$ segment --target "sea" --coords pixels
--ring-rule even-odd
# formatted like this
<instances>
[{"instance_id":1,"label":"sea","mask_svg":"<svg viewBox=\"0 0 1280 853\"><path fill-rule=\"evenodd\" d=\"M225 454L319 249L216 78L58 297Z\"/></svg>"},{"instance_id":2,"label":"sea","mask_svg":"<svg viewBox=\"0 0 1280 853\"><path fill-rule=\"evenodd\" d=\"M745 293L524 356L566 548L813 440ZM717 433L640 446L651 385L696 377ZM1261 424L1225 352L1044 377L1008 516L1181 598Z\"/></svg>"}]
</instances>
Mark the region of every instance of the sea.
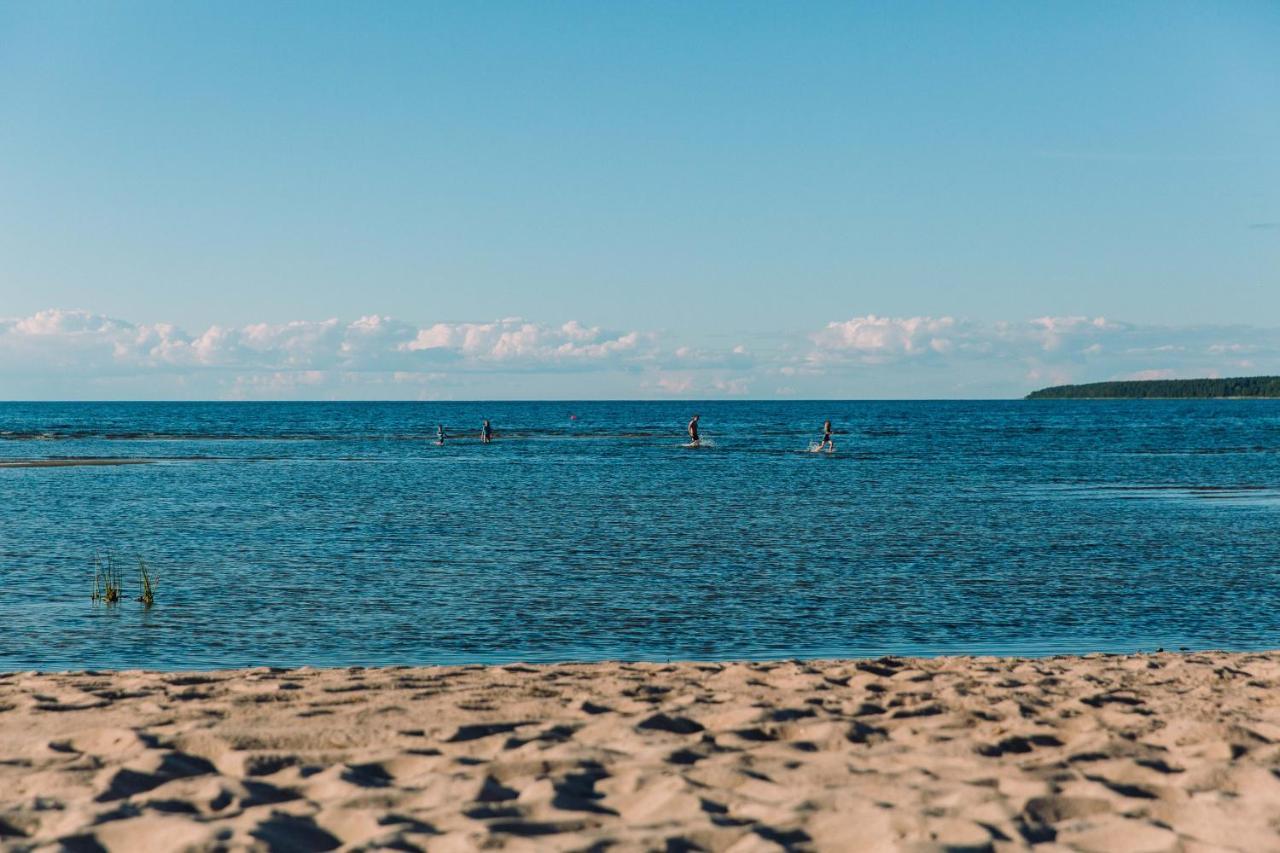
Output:
<instances>
[{"instance_id":1,"label":"sea","mask_svg":"<svg viewBox=\"0 0 1280 853\"><path fill-rule=\"evenodd\" d=\"M830 658L885 655L1011 655L1280 647L1280 400L1020 401L933 402L0 403L0 670L199 669L250 666L448 664L522 661ZM91 600L95 564L109 557L123 570L124 598L114 605ZM28 467L27 462L91 458L139 461L131 465ZM154 605L137 602L139 558L157 578ZM835 452L812 452L827 418L835 427ZM686 448L685 425L700 413L704 446ZM496 432L491 445L478 441L486 417Z\"/></svg>"}]
</instances>

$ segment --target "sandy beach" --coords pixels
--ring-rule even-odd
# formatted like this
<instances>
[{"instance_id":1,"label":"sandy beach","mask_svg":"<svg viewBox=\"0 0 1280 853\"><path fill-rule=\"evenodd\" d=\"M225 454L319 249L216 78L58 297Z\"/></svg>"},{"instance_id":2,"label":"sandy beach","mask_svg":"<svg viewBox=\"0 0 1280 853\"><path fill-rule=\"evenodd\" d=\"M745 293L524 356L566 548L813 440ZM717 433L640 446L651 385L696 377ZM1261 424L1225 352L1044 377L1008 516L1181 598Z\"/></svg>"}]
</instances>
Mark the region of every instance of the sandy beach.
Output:
<instances>
[{"instance_id":1,"label":"sandy beach","mask_svg":"<svg viewBox=\"0 0 1280 853\"><path fill-rule=\"evenodd\" d=\"M1067 657L1031 660L970 658L738 663L618 663L523 666L32 674L0 675L0 848L94 850L260 849L601 850L1055 850L1183 851L1280 850L1280 652Z\"/></svg>"}]
</instances>

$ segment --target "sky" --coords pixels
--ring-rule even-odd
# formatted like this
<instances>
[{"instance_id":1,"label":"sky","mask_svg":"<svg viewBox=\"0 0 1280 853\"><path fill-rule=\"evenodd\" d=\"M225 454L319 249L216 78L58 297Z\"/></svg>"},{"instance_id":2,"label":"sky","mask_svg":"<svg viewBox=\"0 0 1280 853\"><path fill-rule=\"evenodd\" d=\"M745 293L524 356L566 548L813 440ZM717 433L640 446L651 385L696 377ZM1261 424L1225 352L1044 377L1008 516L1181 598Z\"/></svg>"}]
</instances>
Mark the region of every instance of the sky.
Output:
<instances>
[{"instance_id":1,"label":"sky","mask_svg":"<svg viewBox=\"0 0 1280 853\"><path fill-rule=\"evenodd\" d=\"M986 398L1018 396L1043 385L1111 378L1280 374L1280 2L523 3L99 3L46 1L0 3L0 399Z\"/></svg>"}]
</instances>

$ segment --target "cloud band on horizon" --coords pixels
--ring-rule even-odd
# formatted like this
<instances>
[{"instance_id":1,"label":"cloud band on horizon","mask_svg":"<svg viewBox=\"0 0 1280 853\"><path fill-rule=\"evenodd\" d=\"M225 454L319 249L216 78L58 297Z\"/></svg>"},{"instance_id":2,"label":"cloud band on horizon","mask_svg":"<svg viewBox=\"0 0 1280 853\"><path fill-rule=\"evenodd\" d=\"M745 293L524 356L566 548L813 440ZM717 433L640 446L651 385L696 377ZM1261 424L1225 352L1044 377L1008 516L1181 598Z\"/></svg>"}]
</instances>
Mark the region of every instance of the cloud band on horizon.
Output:
<instances>
[{"instance_id":1,"label":"cloud band on horizon","mask_svg":"<svg viewBox=\"0 0 1280 853\"><path fill-rule=\"evenodd\" d=\"M1147 326L1085 316L1043 317L1017 322L989 322L944 316L886 317L869 314L831 322L809 333L762 335L752 344L694 345L657 331L603 329L572 320L556 325L509 318L488 322L415 324L383 316L210 327L195 335L168 323L135 323L85 311L48 309L23 318L0 319L0 399L396 399L734 397L1009 397L1046 384L1121 378L1158 378L1280 372L1280 330L1249 326Z\"/></svg>"}]
</instances>

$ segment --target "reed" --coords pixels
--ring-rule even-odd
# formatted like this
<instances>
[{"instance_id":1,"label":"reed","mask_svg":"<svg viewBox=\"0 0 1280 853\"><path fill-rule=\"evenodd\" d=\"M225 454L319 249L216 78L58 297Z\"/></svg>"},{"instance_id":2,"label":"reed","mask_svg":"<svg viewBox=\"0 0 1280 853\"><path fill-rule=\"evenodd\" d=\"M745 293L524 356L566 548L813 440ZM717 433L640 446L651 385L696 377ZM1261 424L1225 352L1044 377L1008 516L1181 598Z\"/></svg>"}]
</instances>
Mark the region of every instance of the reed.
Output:
<instances>
[{"instance_id":1,"label":"reed","mask_svg":"<svg viewBox=\"0 0 1280 853\"><path fill-rule=\"evenodd\" d=\"M122 573L109 553L104 561L98 555L94 555L94 579L92 600L112 604L119 603L122 593Z\"/></svg>"},{"instance_id":2,"label":"reed","mask_svg":"<svg viewBox=\"0 0 1280 853\"><path fill-rule=\"evenodd\" d=\"M154 576L148 568L143 558L139 554L138 558L138 569L139 585L141 592L138 600L144 604L144 606L149 607L154 603L154 595L155 581Z\"/></svg>"}]
</instances>

